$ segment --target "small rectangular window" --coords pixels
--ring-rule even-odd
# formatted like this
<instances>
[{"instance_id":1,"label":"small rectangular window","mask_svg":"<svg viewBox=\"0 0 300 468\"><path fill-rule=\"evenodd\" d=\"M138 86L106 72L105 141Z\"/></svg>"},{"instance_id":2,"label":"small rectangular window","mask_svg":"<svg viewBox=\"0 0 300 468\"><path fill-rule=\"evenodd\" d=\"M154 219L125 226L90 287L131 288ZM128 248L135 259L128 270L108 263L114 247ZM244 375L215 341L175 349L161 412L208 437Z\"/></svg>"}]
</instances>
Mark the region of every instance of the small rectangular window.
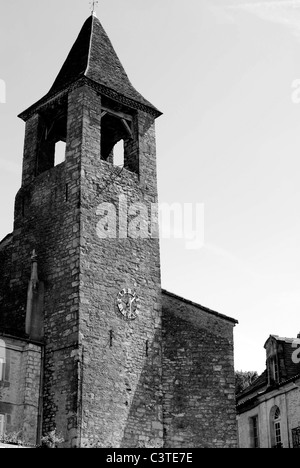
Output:
<instances>
[{"instance_id":1,"label":"small rectangular window","mask_svg":"<svg viewBox=\"0 0 300 468\"><path fill-rule=\"evenodd\" d=\"M298 427L293 429L292 430L292 436L293 444L293 448L300 448L300 427Z\"/></svg>"}]
</instances>

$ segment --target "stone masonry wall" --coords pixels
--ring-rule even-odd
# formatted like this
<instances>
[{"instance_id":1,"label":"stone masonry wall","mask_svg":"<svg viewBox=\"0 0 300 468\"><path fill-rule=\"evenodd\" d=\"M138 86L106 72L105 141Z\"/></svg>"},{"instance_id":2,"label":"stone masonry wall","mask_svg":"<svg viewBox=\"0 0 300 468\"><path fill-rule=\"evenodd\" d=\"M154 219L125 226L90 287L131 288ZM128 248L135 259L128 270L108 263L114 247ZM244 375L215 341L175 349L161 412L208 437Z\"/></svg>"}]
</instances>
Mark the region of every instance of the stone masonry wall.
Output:
<instances>
[{"instance_id":1,"label":"stone masonry wall","mask_svg":"<svg viewBox=\"0 0 300 468\"><path fill-rule=\"evenodd\" d=\"M108 162L100 160L100 97L90 90L86 95L87 104L83 143L85 150L82 159L82 221L81 226L80 327L84 358L82 397L83 416L82 427L82 443L86 440L99 441L101 446L134 447L148 443L162 444L161 345L160 261L158 239L100 238L97 226L103 216L98 208L101 203L112 203L116 209L118 225L119 196L127 196L122 209L135 203L143 203L150 212L150 205L157 201L154 121L141 111L136 115L139 131L138 142L140 175L115 167ZM137 293L141 305L138 317L132 321L126 321L117 308L117 294L124 288L130 288ZM109 223L114 221L114 210L107 215ZM128 223L134 218L129 215Z\"/></svg>"},{"instance_id":2,"label":"stone masonry wall","mask_svg":"<svg viewBox=\"0 0 300 468\"><path fill-rule=\"evenodd\" d=\"M10 277L4 275L0 297L0 332L5 333L8 313L15 332L25 338L25 323L27 291L31 265L31 253L35 248L38 258L38 274L45 287L44 318L43 432L55 429L64 437L66 447L97 443L104 447L164 446L169 447L230 447L236 444L232 329L233 324L224 318L164 295L163 327L164 335L162 339L162 321L159 240L155 237L139 238L145 227L145 222L137 223L136 218L146 208L146 218L150 219L151 205L157 201L155 133L154 118L141 111L131 111L138 134L131 150L139 152L139 174L114 166L100 157L101 127L100 117L101 99L97 93L85 85L70 92L68 98L66 161L36 177L34 171L39 143L36 133L39 127L39 115L28 120L25 141L22 186L16 197L14 230L12 238L1 254L10 269ZM117 295L124 287L136 291L140 301L140 309L136 320L126 321L117 308ZM121 227L120 210L129 216L124 225L136 226L132 237L103 238L99 224L106 215L108 226L117 219L116 229ZM35 365L34 350L29 347L23 369L24 393L30 398L28 389L38 374L30 371ZM28 433L33 430L31 409L20 410L16 417L25 421L25 428ZM152 229L157 235L157 219Z\"/></svg>"},{"instance_id":3,"label":"stone masonry wall","mask_svg":"<svg viewBox=\"0 0 300 468\"><path fill-rule=\"evenodd\" d=\"M233 360L233 339L232 332L233 324L228 321L170 295L163 293L163 404L165 448L193 447L198 448L231 448L237 446L237 433L235 403L235 386Z\"/></svg>"},{"instance_id":4,"label":"stone masonry wall","mask_svg":"<svg viewBox=\"0 0 300 468\"><path fill-rule=\"evenodd\" d=\"M132 445L162 438L161 377L161 321L159 246L158 239L129 239L99 240L96 229L98 220L97 207L99 203L113 201L117 206L120 194L128 196L128 204L143 202L150 212L150 205L157 201L154 119L139 111L134 117L139 129L138 141L140 175L124 170L121 177L119 169L100 159L100 99L95 92L84 86L69 93L66 162L35 176L35 163L39 149L37 134L39 127L39 116L32 116L26 124L22 186L16 197L14 231L10 246L11 264L9 283L4 301L5 306L0 313L9 312L15 333L25 336L25 318L31 254L34 248L38 256L39 279L44 282L45 290L44 319L45 345L45 361L43 391L43 431L47 432L55 428L64 436L66 446L75 445L95 433L103 444ZM135 289L141 300L141 313L135 321L126 322L116 309L116 295L125 287Z\"/></svg>"},{"instance_id":5,"label":"stone masonry wall","mask_svg":"<svg viewBox=\"0 0 300 468\"><path fill-rule=\"evenodd\" d=\"M16 197L14 230L11 245L12 256L9 287L6 296L4 310L11 312L11 322L15 323L14 332L24 336L27 293L31 264L31 253L35 248L38 258L38 268L39 280L44 282L45 290L44 316L45 360L43 398L43 431L47 432L57 428L64 438L67 445L76 444L78 427L78 358L79 280L80 194L80 175L83 117L83 93L80 89L69 94L66 155L65 162L35 177L34 168L39 148L35 132L38 132L38 117L32 117L27 123L24 153L23 176L23 184Z\"/></svg>"},{"instance_id":6,"label":"stone masonry wall","mask_svg":"<svg viewBox=\"0 0 300 468\"><path fill-rule=\"evenodd\" d=\"M3 332L6 331L7 333L16 332L17 328L17 319L12 313L12 304L15 302L11 296L10 286L10 282L12 255L12 234L5 239L1 242L0 247L0 328Z\"/></svg>"},{"instance_id":7,"label":"stone masonry wall","mask_svg":"<svg viewBox=\"0 0 300 468\"><path fill-rule=\"evenodd\" d=\"M77 311L78 307L78 271L79 267L77 250L79 245L74 232L77 224L76 215L78 200L65 198L66 184L70 176L67 170L67 164L64 163L37 177L31 185L22 188L17 195L16 204L17 209L25 190L27 194L28 204L26 216L16 215L13 244L14 248L13 270L12 283L15 291L19 291L18 298L18 306L20 321L20 327L25 328L25 319L28 283L30 276L30 259L32 250L35 249L38 257L38 268L39 280L44 282L45 288L44 313L45 363L44 388L43 432L47 432L56 427L68 441L69 436L68 432L69 418L73 421L77 410L76 398L77 392L77 363L72 354L78 343ZM57 369L58 358L63 369ZM65 391L66 393L64 401L60 396Z\"/></svg>"},{"instance_id":8,"label":"stone masonry wall","mask_svg":"<svg viewBox=\"0 0 300 468\"><path fill-rule=\"evenodd\" d=\"M42 347L38 345L6 337L1 337L1 343L5 343L5 378L0 384L0 414L5 414L5 430L6 434L19 433L19 437L28 444L34 445L37 443L39 416L41 411L40 398L40 385L42 362Z\"/></svg>"}]
</instances>

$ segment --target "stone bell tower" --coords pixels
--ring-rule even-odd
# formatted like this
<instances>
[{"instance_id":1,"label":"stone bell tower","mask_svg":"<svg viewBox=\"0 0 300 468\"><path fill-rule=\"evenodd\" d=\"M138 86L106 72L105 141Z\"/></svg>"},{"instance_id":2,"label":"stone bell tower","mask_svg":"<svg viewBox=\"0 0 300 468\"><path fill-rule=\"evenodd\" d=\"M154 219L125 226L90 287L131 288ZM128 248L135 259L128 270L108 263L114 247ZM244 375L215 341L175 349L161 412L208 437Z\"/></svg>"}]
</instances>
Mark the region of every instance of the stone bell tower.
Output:
<instances>
[{"instance_id":1,"label":"stone bell tower","mask_svg":"<svg viewBox=\"0 0 300 468\"><path fill-rule=\"evenodd\" d=\"M147 447L151 448L236 447L237 441L233 355L233 330L236 320L161 289L157 207L155 119L162 114L133 88L98 18L93 13L84 24L50 91L19 116L26 122L22 180L22 185L16 196L13 232L0 241L0 433L21 432L25 441L34 445L40 442L41 436L55 429L64 438L63 447ZM60 147L65 150L61 159Z\"/></svg>"},{"instance_id":2,"label":"stone bell tower","mask_svg":"<svg viewBox=\"0 0 300 468\"><path fill-rule=\"evenodd\" d=\"M26 123L22 186L16 197L14 234L15 256L15 286L21 304L27 292L20 272L26 270L31 253L34 249L38 259L38 273L43 289L44 345L42 427L44 432L57 428L63 435L67 446L81 446L86 442L115 447L137 446L139 439L151 440L160 446L163 436L162 426L161 349L161 297L159 243L155 215L150 226L151 206L157 202L155 119L162 114L135 90L128 78L99 20L93 13L84 24L64 64L48 94L20 115ZM66 143L65 161L56 165L56 150L60 142ZM20 334L26 320L26 310L18 308ZM122 155L117 158L113 149L122 142Z\"/></svg>"}]
</instances>

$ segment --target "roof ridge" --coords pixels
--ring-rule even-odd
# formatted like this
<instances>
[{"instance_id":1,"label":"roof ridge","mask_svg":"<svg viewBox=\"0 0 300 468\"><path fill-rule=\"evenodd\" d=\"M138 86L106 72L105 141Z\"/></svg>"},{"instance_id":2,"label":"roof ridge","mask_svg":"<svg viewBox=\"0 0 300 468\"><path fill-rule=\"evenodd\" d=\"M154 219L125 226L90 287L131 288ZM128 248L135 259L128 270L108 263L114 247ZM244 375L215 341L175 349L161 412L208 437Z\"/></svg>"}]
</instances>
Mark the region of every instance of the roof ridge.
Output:
<instances>
[{"instance_id":1,"label":"roof ridge","mask_svg":"<svg viewBox=\"0 0 300 468\"><path fill-rule=\"evenodd\" d=\"M91 53L91 47L93 34L94 22L94 18L97 18L97 16L93 15L94 11L91 16L92 16L92 22L90 38L89 45L88 56L86 69L84 73L84 76L88 76L87 75L89 69Z\"/></svg>"},{"instance_id":2,"label":"roof ridge","mask_svg":"<svg viewBox=\"0 0 300 468\"><path fill-rule=\"evenodd\" d=\"M227 316L223 314L208 308L200 304L187 299L163 289L162 288L162 293L186 303L202 310L211 314L229 321L238 324L238 321L235 319Z\"/></svg>"}]
</instances>

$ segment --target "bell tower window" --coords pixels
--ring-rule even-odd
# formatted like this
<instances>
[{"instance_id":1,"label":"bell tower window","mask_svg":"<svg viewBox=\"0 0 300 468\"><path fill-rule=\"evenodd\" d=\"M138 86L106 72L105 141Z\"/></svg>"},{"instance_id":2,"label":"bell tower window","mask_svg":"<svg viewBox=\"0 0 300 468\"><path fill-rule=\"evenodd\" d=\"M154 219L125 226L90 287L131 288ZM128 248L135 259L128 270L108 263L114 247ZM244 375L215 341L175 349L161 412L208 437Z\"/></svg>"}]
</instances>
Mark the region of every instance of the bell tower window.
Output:
<instances>
[{"instance_id":1,"label":"bell tower window","mask_svg":"<svg viewBox=\"0 0 300 468\"><path fill-rule=\"evenodd\" d=\"M102 106L101 115L101 159L106 161L118 167L123 167L130 171L139 174L138 146L137 141L135 120L134 116L122 111L113 109L110 107Z\"/></svg>"},{"instance_id":2,"label":"bell tower window","mask_svg":"<svg viewBox=\"0 0 300 468\"><path fill-rule=\"evenodd\" d=\"M62 105L54 109L48 109L42 113L41 112L40 118L38 136L38 143L36 163L36 176L48 170L61 163L65 160L65 155L67 132L67 105Z\"/></svg>"}]
</instances>

